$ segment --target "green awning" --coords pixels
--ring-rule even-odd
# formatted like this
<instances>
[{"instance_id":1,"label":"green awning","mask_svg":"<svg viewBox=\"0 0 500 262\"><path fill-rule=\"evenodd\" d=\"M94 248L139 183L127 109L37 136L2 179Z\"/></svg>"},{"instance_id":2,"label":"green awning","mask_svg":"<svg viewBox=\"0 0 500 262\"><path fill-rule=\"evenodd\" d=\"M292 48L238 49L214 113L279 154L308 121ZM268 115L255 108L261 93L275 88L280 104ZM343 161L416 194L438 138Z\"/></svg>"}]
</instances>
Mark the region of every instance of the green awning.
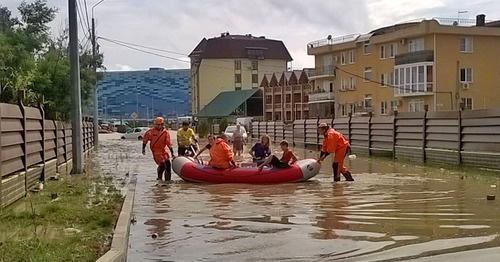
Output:
<instances>
[{"instance_id":1,"label":"green awning","mask_svg":"<svg viewBox=\"0 0 500 262\"><path fill-rule=\"evenodd\" d=\"M222 92L218 94L215 98L196 115L198 117L224 117L228 116L233 112L247 100L257 92L260 90L258 89L248 89L244 90L239 90Z\"/></svg>"}]
</instances>

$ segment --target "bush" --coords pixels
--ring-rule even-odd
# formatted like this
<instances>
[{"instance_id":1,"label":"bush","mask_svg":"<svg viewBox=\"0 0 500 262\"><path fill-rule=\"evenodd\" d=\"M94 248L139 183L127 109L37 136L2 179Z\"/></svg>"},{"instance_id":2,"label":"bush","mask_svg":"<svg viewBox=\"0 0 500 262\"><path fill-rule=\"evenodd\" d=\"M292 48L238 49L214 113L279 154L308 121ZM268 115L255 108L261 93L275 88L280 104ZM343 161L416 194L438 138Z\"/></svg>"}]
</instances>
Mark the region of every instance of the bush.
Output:
<instances>
[{"instance_id":1,"label":"bush","mask_svg":"<svg viewBox=\"0 0 500 262\"><path fill-rule=\"evenodd\" d=\"M225 130L229 124L227 119L225 118L221 120L219 124L219 133L222 134Z\"/></svg>"},{"instance_id":2,"label":"bush","mask_svg":"<svg viewBox=\"0 0 500 262\"><path fill-rule=\"evenodd\" d=\"M202 138L208 135L210 131L210 127L208 123L206 122L202 122L198 125L197 130L200 138Z\"/></svg>"}]
</instances>

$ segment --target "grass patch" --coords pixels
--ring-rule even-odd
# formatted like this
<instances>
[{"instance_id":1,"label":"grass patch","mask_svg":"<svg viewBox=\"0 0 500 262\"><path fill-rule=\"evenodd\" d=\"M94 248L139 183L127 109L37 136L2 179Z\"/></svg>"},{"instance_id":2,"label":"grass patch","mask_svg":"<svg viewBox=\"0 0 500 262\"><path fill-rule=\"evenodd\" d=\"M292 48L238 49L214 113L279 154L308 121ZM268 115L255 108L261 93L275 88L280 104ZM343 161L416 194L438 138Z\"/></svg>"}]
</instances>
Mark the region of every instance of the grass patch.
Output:
<instances>
[{"instance_id":1,"label":"grass patch","mask_svg":"<svg viewBox=\"0 0 500 262\"><path fill-rule=\"evenodd\" d=\"M119 190L114 187L112 179L97 176L81 175L62 176L60 181L51 181L45 184L45 189L26 198L20 200L0 211L0 261L94 261L105 253L109 248L112 234L123 200Z\"/></svg>"}]
</instances>

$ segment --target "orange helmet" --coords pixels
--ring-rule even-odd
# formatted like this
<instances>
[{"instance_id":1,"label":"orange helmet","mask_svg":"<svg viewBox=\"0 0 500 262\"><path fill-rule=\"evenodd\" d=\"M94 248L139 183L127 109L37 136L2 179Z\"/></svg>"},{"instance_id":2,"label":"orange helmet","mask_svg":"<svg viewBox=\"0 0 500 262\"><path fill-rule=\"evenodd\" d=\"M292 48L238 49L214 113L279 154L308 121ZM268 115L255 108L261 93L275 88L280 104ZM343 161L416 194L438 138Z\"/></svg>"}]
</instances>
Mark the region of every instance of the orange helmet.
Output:
<instances>
[{"instance_id":1,"label":"orange helmet","mask_svg":"<svg viewBox=\"0 0 500 262\"><path fill-rule=\"evenodd\" d=\"M160 117L157 117L154 122L156 124L163 124L164 122L164 118Z\"/></svg>"}]
</instances>

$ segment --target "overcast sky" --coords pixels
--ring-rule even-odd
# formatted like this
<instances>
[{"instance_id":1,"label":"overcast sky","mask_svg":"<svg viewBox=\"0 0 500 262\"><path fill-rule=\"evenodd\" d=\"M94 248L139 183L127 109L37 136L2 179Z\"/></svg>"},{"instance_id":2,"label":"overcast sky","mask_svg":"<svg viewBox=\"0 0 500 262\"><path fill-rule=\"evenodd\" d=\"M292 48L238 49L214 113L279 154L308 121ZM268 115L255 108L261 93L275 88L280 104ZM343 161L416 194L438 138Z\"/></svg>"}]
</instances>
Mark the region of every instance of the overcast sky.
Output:
<instances>
[{"instance_id":1,"label":"overcast sky","mask_svg":"<svg viewBox=\"0 0 500 262\"><path fill-rule=\"evenodd\" d=\"M336 37L356 33L366 33L377 28L415 19L439 17L456 18L459 11L468 11L460 14L460 18L474 19L477 14L486 14L486 20L500 20L500 4L498 0L313 0L105 0L93 10L97 24L97 36L184 54L167 53L156 50L148 50L154 53L186 61L175 60L143 53L99 39L100 51L104 53L104 64L108 70L142 70L150 67L177 68L189 68L189 60L187 56L202 39L215 37L227 31L233 34L250 34L283 41L293 59L292 65L294 69L314 66L314 57L307 55L306 46L308 42L324 39L329 35ZM51 25L55 35L67 22L67 6L68 0L48 0L49 6L59 7L57 19ZM2 0L0 4L9 8L17 16L17 6L22 2L18 0ZM86 0L89 16L90 20L91 7L101 0ZM85 38L80 25L79 39ZM85 0L78 0L84 7Z\"/></svg>"}]
</instances>

